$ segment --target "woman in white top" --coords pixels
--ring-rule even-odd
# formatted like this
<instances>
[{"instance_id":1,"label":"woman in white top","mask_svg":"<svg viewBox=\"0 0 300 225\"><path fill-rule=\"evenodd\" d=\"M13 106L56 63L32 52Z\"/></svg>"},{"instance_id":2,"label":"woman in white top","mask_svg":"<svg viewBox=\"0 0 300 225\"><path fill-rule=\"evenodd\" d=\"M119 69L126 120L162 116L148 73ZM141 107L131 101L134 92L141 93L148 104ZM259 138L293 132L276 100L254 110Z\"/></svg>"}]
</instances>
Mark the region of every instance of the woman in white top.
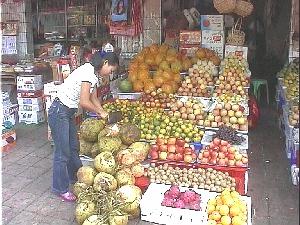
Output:
<instances>
[{"instance_id":1,"label":"woman in white top","mask_svg":"<svg viewBox=\"0 0 300 225\"><path fill-rule=\"evenodd\" d=\"M74 116L79 106L88 111L96 113L100 118L105 118L109 115L102 107L97 97L96 88L99 82L98 76L108 76L114 71L115 71L119 63L117 55L113 52L100 52L96 52L92 57L91 62L84 64L73 71L64 81L59 87L57 98L55 99L50 108L48 113L49 125L50 126L55 148L53 160L53 172L52 191L59 195L64 201L75 201L76 197L73 193L69 191L69 183L75 183L77 179L76 174L78 170L82 165L78 153L79 149L79 145L77 136L77 132L74 120Z\"/></svg>"}]
</instances>

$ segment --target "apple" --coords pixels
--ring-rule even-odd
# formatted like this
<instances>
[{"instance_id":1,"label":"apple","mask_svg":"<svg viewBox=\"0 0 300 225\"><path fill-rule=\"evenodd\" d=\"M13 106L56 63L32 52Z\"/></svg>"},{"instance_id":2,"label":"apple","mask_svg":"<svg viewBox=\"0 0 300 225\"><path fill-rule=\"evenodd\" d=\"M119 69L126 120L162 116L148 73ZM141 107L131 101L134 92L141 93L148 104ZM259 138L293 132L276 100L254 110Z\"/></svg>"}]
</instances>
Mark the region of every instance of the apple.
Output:
<instances>
[{"instance_id":1,"label":"apple","mask_svg":"<svg viewBox=\"0 0 300 225\"><path fill-rule=\"evenodd\" d=\"M221 149L220 148L219 146L215 146L212 150L216 152L217 152Z\"/></svg>"},{"instance_id":2,"label":"apple","mask_svg":"<svg viewBox=\"0 0 300 225\"><path fill-rule=\"evenodd\" d=\"M228 116L231 117L232 117L236 114L235 113L233 110L229 110L228 112Z\"/></svg>"},{"instance_id":3,"label":"apple","mask_svg":"<svg viewBox=\"0 0 300 225\"><path fill-rule=\"evenodd\" d=\"M239 118L243 116L243 113L241 111L237 111L236 113L235 111L235 117Z\"/></svg>"},{"instance_id":4,"label":"apple","mask_svg":"<svg viewBox=\"0 0 300 225\"><path fill-rule=\"evenodd\" d=\"M193 159L193 160L197 159L197 156L195 152L194 151L191 155Z\"/></svg>"},{"instance_id":5,"label":"apple","mask_svg":"<svg viewBox=\"0 0 300 225\"><path fill-rule=\"evenodd\" d=\"M159 158L162 160L166 160L167 158L168 153L166 152L160 152L159 154Z\"/></svg>"},{"instance_id":6,"label":"apple","mask_svg":"<svg viewBox=\"0 0 300 225\"><path fill-rule=\"evenodd\" d=\"M175 160L178 161L183 161L184 156L183 158L183 154L179 153L176 153L175 156Z\"/></svg>"},{"instance_id":7,"label":"apple","mask_svg":"<svg viewBox=\"0 0 300 225\"><path fill-rule=\"evenodd\" d=\"M204 158L208 158L210 155L209 151L205 150L203 152L203 156Z\"/></svg>"},{"instance_id":8,"label":"apple","mask_svg":"<svg viewBox=\"0 0 300 225\"><path fill-rule=\"evenodd\" d=\"M169 160L174 161L175 159L175 154L173 153L168 153L167 158Z\"/></svg>"},{"instance_id":9,"label":"apple","mask_svg":"<svg viewBox=\"0 0 300 225\"><path fill-rule=\"evenodd\" d=\"M243 117L241 117L237 119L237 123L240 125L244 125L246 123L246 119Z\"/></svg>"},{"instance_id":10,"label":"apple","mask_svg":"<svg viewBox=\"0 0 300 225\"><path fill-rule=\"evenodd\" d=\"M216 146L220 145L221 141L219 138L214 138L213 142Z\"/></svg>"},{"instance_id":11,"label":"apple","mask_svg":"<svg viewBox=\"0 0 300 225\"><path fill-rule=\"evenodd\" d=\"M214 120L214 115L210 114L207 116L207 120L209 120L211 122L215 121Z\"/></svg>"},{"instance_id":12,"label":"apple","mask_svg":"<svg viewBox=\"0 0 300 225\"><path fill-rule=\"evenodd\" d=\"M230 159L229 158L227 165L230 166L234 166L235 165L235 161Z\"/></svg>"},{"instance_id":13,"label":"apple","mask_svg":"<svg viewBox=\"0 0 300 225\"><path fill-rule=\"evenodd\" d=\"M189 154L189 155L193 153L193 149L190 147L185 147L184 150L184 154Z\"/></svg>"},{"instance_id":14,"label":"apple","mask_svg":"<svg viewBox=\"0 0 300 225\"><path fill-rule=\"evenodd\" d=\"M167 144L170 145L175 145L176 143L176 138L174 137L172 137L168 139Z\"/></svg>"},{"instance_id":15,"label":"apple","mask_svg":"<svg viewBox=\"0 0 300 225\"><path fill-rule=\"evenodd\" d=\"M222 140L221 141L221 145L223 146L227 146L228 145L228 141Z\"/></svg>"},{"instance_id":16,"label":"apple","mask_svg":"<svg viewBox=\"0 0 300 225\"><path fill-rule=\"evenodd\" d=\"M218 156L218 152L214 151L213 151L210 153L211 159L216 159Z\"/></svg>"},{"instance_id":17,"label":"apple","mask_svg":"<svg viewBox=\"0 0 300 225\"><path fill-rule=\"evenodd\" d=\"M183 154L184 152L184 147L176 147L176 153L180 153Z\"/></svg>"},{"instance_id":18,"label":"apple","mask_svg":"<svg viewBox=\"0 0 300 225\"><path fill-rule=\"evenodd\" d=\"M219 152L218 155L219 160L220 159L224 159L225 158L225 154L223 152Z\"/></svg>"},{"instance_id":19,"label":"apple","mask_svg":"<svg viewBox=\"0 0 300 225\"><path fill-rule=\"evenodd\" d=\"M244 164L248 164L248 158L244 157L242 157L242 163Z\"/></svg>"},{"instance_id":20,"label":"apple","mask_svg":"<svg viewBox=\"0 0 300 225\"><path fill-rule=\"evenodd\" d=\"M176 153L176 145L174 144L168 144L167 147L167 151L170 153Z\"/></svg>"},{"instance_id":21,"label":"apple","mask_svg":"<svg viewBox=\"0 0 300 225\"><path fill-rule=\"evenodd\" d=\"M160 151L165 152L169 151L168 150L168 145L164 144L160 145Z\"/></svg>"},{"instance_id":22,"label":"apple","mask_svg":"<svg viewBox=\"0 0 300 225\"><path fill-rule=\"evenodd\" d=\"M220 125L218 124L222 121L222 117L220 116L215 116L215 122L219 123L217 124Z\"/></svg>"},{"instance_id":23,"label":"apple","mask_svg":"<svg viewBox=\"0 0 300 225\"><path fill-rule=\"evenodd\" d=\"M228 159L230 160L234 160L235 158L235 157L233 153L229 153L227 156Z\"/></svg>"},{"instance_id":24,"label":"apple","mask_svg":"<svg viewBox=\"0 0 300 225\"><path fill-rule=\"evenodd\" d=\"M215 145L212 141L209 145L209 148L212 149L216 146Z\"/></svg>"},{"instance_id":25,"label":"apple","mask_svg":"<svg viewBox=\"0 0 300 225\"><path fill-rule=\"evenodd\" d=\"M211 127L216 128L218 127L218 123L214 121L212 122L211 123Z\"/></svg>"},{"instance_id":26,"label":"apple","mask_svg":"<svg viewBox=\"0 0 300 225\"><path fill-rule=\"evenodd\" d=\"M242 161L239 160L235 162L235 165L238 167L242 167L243 165Z\"/></svg>"},{"instance_id":27,"label":"apple","mask_svg":"<svg viewBox=\"0 0 300 225\"><path fill-rule=\"evenodd\" d=\"M184 147L185 143L186 142L182 139L177 139L175 145L176 143L176 146L180 147Z\"/></svg>"},{"instance_id":28,"label":"apple","mask_svg":"<svg viewBox=\"0 0 300 225\"><path fill-rule=\"evenodd\" d=\"M228 153L235 153L236 152L236 148L232 146L230 147L228 147Z\"/></svg>"},{"instance_id":29,"label":"apple","mask_svg":"<svg viewBox=\"0 0 300 225\"><path fill-rule=\"evenodd\" d=\"M235 156L235 160L239 161L240 160L242 159L242 155L240 153L236 153Z\"/></svg>"},{"instance_id":30,"label":"apple","mask_svg":"<svg viewBox=\"0 0 300 225\"><path fill-rule=\"evenodd\" d=\"M185 154L184 157L184 161L185 163L189 163L193 162L193 160L192 155L188 154Z\"/></svg>"},{"instance_id":31,"label":"apple","mask_svg":"<svg viewBox=\"0 0 300 225\"><path fill-rule=\"evenodd\" d=\"M206 164L208 164L209 160L208 158L203 158L201 161L201 163Z\"/></svg>"},{"instance_id":32,"label":"apple","mask_svg":"<svg viewBox=\"0 0 300 225\"><path fill-rule=\"evenodd\" d=\"M222 117L227 116L227 112L228 113L226 109L222 109L220 113L220 114Z\"/></svg>"},{"instance_id":33,"label":"apple","mask_svg":"<svg viewBox=\"0 0 300 225\"><path fill-rule=\"evenodd\" d=\"M215 165L217 163L216 160L217 159L210 159L209 162L210 164Z\"/></svg>"},{"instance_id":34,"label":"apple","mask_svg":"<svg viewBox=\"0 0 300 225\"><path fill-rule=\"evenodd\" d=\"M231 124L235 124L239 121L238 120L235 116L231 116L233 117L230 117L229 121Z\"/></svg>"},{"instance_id":35,"label":"apple","mask_svg":"<svg viewBox=\"0 0 300 225\"><path fill-rule=\"evenodd\" d=\"M158 151L152 150L150 150L150 155L151 159L154 159L155 160L159 158L159 154Z\"/></svg>"},{"instance_id":36,"label":"apple","mask_svg":"<svg viewBox=\"0 0 300 225\"><path fill-rule=\"evenodd\" d=\"M218 164L222 166L225 166L226 164L225 159L221 158L220 160L219 158Z\"/></svg>"},{"instance_id":37,"label":"apple","mask_svg":"<svg viewBox=\"0 0 300 225\"><path fill-rule=\"evenodd\" d=\"M156 144L159 145L163 145L165 142L166 141L162 138L157 138L156 140Z\"/></svg>"},{"instance_id":38,"label":"apple","mask_svg":"<svg viewBox=\"0 0 300 225\"><path fill-rule=\"evenodd\" d=\"M227 146L221 146L220 149L221 152L226 153L228 150Z\"/></svg>"}]
</instances>

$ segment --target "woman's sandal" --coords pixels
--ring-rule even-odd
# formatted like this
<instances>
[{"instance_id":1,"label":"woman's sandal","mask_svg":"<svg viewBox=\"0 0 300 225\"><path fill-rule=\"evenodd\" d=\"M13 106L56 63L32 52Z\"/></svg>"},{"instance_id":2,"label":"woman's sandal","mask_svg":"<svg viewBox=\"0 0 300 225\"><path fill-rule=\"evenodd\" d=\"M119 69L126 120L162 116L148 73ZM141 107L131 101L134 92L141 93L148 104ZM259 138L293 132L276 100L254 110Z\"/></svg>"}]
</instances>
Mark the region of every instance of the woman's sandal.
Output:
<instances>
[{"instance_id":1,"label":"woman's sandal","mask_svg":"<svg viewBox=\"0 0 300 225\"><path fill-rule=\"evenodd\" d=\"M61 194L59 195L63 201L71 202L75 202L76 200L76 196L71 192L67 192L63 194Z\"/></svg>"}]
</instances>

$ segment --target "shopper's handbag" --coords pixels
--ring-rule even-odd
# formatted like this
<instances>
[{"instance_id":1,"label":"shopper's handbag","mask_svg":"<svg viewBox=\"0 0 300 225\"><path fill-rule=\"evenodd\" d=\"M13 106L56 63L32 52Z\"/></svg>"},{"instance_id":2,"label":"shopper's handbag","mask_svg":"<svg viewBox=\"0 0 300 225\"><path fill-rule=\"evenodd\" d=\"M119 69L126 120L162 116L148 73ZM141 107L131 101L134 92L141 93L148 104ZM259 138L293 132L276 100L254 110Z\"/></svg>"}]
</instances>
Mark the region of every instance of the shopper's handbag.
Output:
<instances>
[{"instance_id":1,"label":"shopper's handbag","mask_svg":"<svg viewBox=\"0 0 300 225\"><path fill-rule=\"evenodd\" d=\"M254 7L252 3L251 4L250 0L236 0L235 10L234 8L233 12L236 14L240 16L245 17L249 16L253 11Z\"/></svg>"},{"instance_id":2,"label":"shopper's handbag","mask_svg":"<svg viewBox=\"0 0 300 225\"><path fill-rule=\"evenodd\" d=\"M245 40L245 34L242 30L241 32L242 22L242 18L239 18L236 22L234 26L233 26L231 30L228 34L227 39L227 44L232 45L242 46L244 44Z\"/></svg>"},{"instance_id":3,"label":"shopper's handbag","mask_svg":"<svg viewBox=\"0 0 300 225\"><path fill-rule=\"evenodd\" d=\"M214 7L215 7L217 11L221 14L225 13L229 13L233 12L234 8L235 10L236 2L238 0L213 0Z\"/></svg>"}]
</instances>

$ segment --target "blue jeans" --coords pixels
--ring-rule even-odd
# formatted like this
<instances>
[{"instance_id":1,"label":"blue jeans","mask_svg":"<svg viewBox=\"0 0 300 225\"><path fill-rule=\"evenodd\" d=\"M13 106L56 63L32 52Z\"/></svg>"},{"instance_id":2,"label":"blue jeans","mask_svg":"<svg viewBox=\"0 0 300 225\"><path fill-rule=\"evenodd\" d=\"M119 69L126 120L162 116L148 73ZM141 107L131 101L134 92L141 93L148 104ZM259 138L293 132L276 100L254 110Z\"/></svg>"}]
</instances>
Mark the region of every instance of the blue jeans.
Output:
<instances>
[{"instance_id":1,"label":"blue jeans","mask_svg":"<svg viewBox=\"0 0 300 225\"><path fill-rule=\"evenodd\" d=\"M53 175L52 188L53 192L60 194L66 193L69 189L69 184L76 182L77 178L76 174L78 170L82 165L81 161L79 157L79 143L77 137L77 132L74 120L74 115L77 109L71 109L64 105L57 99L53 101L53 102L48 112L48 120L55 148L54 152L53 163Z\"/></svg>"}]
</instances>

